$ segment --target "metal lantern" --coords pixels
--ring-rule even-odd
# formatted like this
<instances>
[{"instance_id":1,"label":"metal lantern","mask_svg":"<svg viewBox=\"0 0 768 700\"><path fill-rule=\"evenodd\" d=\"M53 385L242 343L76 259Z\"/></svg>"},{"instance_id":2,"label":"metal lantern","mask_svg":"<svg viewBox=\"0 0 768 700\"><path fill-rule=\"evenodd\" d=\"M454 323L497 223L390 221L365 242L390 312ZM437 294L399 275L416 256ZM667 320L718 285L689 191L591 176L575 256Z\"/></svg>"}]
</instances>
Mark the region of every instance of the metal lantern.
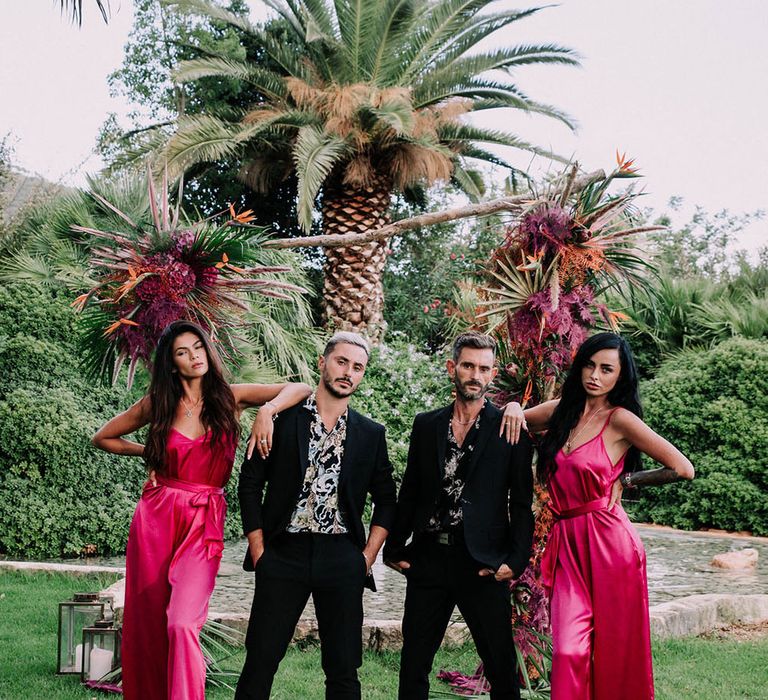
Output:
<instances>
[{"instance_id":1,"label":"metal lantern","mask_svg":"<svg viewBox=\"0 0 768 700\"><path fill-rule=\"evenodd\" d=\"M98 620L94 625L83 629L82 642L82 671L81 678L82 682L99 680L112 671L120 667L121 630L112 626L112 620Z\"/></svg>"},{"instance_id":2,"label":"metal lantern","mask_svg":"<svg viewBox=\"0 0 768 700\"><path fill-rule=\"evenodd\" d=\"M92 626L99 620L105 618L105 612L111 616L111 598L101 598L98 593L75 593L72 600L59 603L58 654L57 674L79 674L82 670L82 632L84 628Z\"/></svg>"}]
</instances>

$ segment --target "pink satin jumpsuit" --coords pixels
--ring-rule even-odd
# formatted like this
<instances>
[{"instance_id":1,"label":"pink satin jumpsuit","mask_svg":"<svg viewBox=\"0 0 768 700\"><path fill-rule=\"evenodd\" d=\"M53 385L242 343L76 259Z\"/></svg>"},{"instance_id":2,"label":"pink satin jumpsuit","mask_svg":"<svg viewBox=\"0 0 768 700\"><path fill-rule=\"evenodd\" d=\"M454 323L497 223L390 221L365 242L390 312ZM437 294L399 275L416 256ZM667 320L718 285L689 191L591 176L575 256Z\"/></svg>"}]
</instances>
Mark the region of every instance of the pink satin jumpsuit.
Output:
<instances>
[{"instance_id":1,"label":"pink satin jumpsuit","mask_svg":"<svg viewBox=\"0 0 768 700\"><path fill-rule=\"evenodd\" d=\"M548 484L555 520L542 564L543 585L551 590L551 621L553 637L551 700L651 700L654 696L645 554L641 541L621 506L607 510L611 485L622 471L624 456L613 466L603 442L603 435L611 416L596 437L565 455L562 450L556 456L557 469Z\"/></svg>"},{"instance_id":2,"label":"pink satin jumpsuit","mask_svg":"<svg viewBox=\"0 0 768 700\"><path fill-rule=\"evenodd\" d=\"M158 486L146 485L133 517L127 543L125 604L122 649L123 689L125 700L202 700L205 695L205 664L199 641L199 632L207 617L208 605L223 552L223 529L226 510L223 488L231 474L236 443L229 439L222 450L213 450L206 435L191 439L172 428L167 441L167 475L157 478Z\"/></svg>"}]
</instances>

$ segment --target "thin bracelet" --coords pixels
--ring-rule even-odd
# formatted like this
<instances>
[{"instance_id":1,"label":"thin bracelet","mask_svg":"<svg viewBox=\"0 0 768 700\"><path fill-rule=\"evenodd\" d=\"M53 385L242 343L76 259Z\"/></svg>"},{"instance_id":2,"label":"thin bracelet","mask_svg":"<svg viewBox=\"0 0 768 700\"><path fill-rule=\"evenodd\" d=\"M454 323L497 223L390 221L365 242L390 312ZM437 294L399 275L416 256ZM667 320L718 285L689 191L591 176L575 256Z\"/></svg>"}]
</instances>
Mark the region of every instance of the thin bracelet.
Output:
<instances>
[{"instance_id":1,"label":"thin bracelet","mask_svg":"<svg viewBox=\"0 0 768 700\"><path fill-rule=\"evenodd\" d=\"M632 472L626 472L621 475L620 480L621 485L625 489L631 489L638 488L634 485L631 481Z\"/></svg>"},{"instance_id":2,"label":"thin bracelet","mask_svg":"<svg viewBox=\"0 0 768 700\"><path fill-rule=\"evenodd\" d=\"M270 401L268 401L263 404L263 406L270 406L273 410L272 420L274 421L277 417L279 414L277 407Z\"/></svg>"}]
</instances>

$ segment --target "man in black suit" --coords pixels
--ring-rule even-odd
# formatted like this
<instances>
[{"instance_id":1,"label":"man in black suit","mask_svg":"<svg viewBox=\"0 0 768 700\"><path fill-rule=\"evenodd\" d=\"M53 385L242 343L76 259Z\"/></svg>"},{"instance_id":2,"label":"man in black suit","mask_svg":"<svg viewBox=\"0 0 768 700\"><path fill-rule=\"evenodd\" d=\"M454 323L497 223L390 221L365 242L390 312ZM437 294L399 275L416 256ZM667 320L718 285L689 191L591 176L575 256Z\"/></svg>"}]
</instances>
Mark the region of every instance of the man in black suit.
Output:
<instances>
[{"instance_id":1,"label":"man in black suit","mask_svg":"<svg viewBox=\"0 0 768 700\"><path fill-rule=\"evenodd\" d=\"M466 621L481 658L494 700L520 698L511 625L510 580L519 576L528 564L533 535L531 443L526 434L514 446L502 437L502 413L484 399L495 376L495 342L488 336L469 332L458 337L446 367L457 391L454 404L416 417L411 434L407 466L400 491L396 518L384 551L384 560L407 577L399 692L399 700L427 700L432 664L456 604Z\"/></svg>"},{"instance_id":2,"label":"man in black suit","mask_svg":"<svg viewBox=\"0 0 768 700\"><path fill-rule=\"evenodd\" d=\"M286 410L276 419L271 452L265 460L255 454L243 464L238 488L243 525L249 543L244 568L255 571L255 592L246 640L247 657L237 688L236 698L268 699L275 674L310 594L313 598L320 633L322 666L326 677L326 699L360 699L360 684L356 673L362 662L363 587L375 588L370 570L391 526L396 508L396 489L387 452L384 427L347 407L350 398L363 378L368 359L368 344L356 333L337 333L330 339L319 361L321 378L315 393L303 404ZM367 542L361 520L368 493L374 505Z\"/></svg>"}]
</instances>

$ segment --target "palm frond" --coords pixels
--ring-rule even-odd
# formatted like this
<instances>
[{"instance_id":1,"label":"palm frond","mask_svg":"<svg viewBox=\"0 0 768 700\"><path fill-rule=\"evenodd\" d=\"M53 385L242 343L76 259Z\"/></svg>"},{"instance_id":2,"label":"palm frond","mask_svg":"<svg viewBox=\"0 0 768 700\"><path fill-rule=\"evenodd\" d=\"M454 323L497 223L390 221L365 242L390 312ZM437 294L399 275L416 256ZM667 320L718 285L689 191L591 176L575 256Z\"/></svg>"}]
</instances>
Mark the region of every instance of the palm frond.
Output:
<instances>
[{"instance_id":1,"label":"palm frond","mask_svg":"<svg viewBox=\"0 0 768 700\"><path fill-rule=\"evenodd\" d=\"M431 71L439 71L448 66L453 60L468 53L487 37L512 23L530 16L545 8L537 7L524 10L512 10L490 13L484 12L473 17L467 21L463 30L458 32L446 42L442 50L434 58L429 67Z\"/></svg>"},{"instance_id":2,"label":"palm frond","mask_svg":"<svg viewBox=\"0 0 768 700\"><path fill-rule=\"evenodd\" d=\"M298 178L298 208L300 224L306 231L310 231L314 201L322 186L332 170L350 151L344 140L330 134L326 134L313 125L300 128L294 149L293 156Z\"/></svg>"},{"instance_id":3,"label":"palm frond","mask_svg":"<svg viewBox=\"0 0 768 700\"><path fill-rule=\"evenodd\" d=\"M455 162L452 175L452 180L455 185L468 196L471 201L478 202L484 194L485 188L482 176L477 170L468 170L459 164Z\"/></svg>"},{"instance_id":4,"label":"palm frond","mask_svg":"<svg viewBox=\"0 0 768 700\"><path fill-rule=\"evenodd\" d=\"M409 46L405 47L399 57L399 67L393 69L394 80L400 83L412 83L415 77L423 72L444 46L446 42L450 42L457 32L462 31L475 15L487 6L490 0L444 0L438 3L430 4L421 18L421 23L411 41Z\"/></svg>"},{"instance_id":5,"label":"palm frond","mask_svg":"<svg viewBox=\"0 0 768 700\"><path fill-rule=\"evenodd\" d=\"M531 296L548 288L552 275L556 271L558 259L554 258L545 271L541 266L537 266L532 269L520 269L520 261L513 260L509 251L504 250L500 252L495 261L497 269L489 269L488 272L492 278L492 282L481 289L489 296L479 302L479 306L489 308L478 316L482 318L503 313L512 314L524 306Z\"/></svg>"},{"instance_id":6,"label":"palm frond","mask_svg":"<svg viewBox=\"0 0 768 700\"><path fill-rule=\"evenodd\" d=\"M461 148L462 144L467 141L473 142L490 143L507 146L537 154L553 160L564 162L563 158L547 150L533 145L513 135L508 133L467 124L454 123L442 125L437 129L441 140L447 143L449 147L454 146L457 150Z\"/></svg>"},{"instance_id":7,"label":"palm frond","mask_svg":"<svg viewBox=\"0 0 768 700\"><path fill-rule=\"evenodd\" d=\"M368 111L378 120L384 123L395 132L398 136L410 134L413 127L414 117L414 113L410 104L405 101L394 101L383 102L377 107L369 108Z\"/></svg>"},{"instance_id":8,"label":"palm frond","mask_svg":"<svg viewBox=\"0 0 768 700\"><path fill-rule=\"evenodd\" d=\"M536 64L547 64L578 65L579 61L571 50L555 45L523 45L514 47L506 47L483 53L478 53L467 56L462 55L440 63L429 74L435 79L439 79L458 75L471 76L481 75L489 71L502 70L510 72L517 66Z\"/></svg>"},{"instance_id":9,"label":"palm frond","mask_svg":"<svg viewBox=\"0 0 768 700\"><path fill-rule=\"evenodd\" d=\"M374 85L384 87L398 84L398 82L390 79L385 70L392 57L400 53L401 47L408 42L417 12L415 5L411 0L380 0L375 4L380 9L371 25L368 34L369 42L366 53L370 58L366 65L369 65L368 78Z\"/></svg>"},{"instance_id":10,"label":"palm frond","mask_svg":"<svg viewBox=\"0 0 768 700\"><path fill-rule=\"evenodd\" d=\"M286 99L287 95L284 79L278 74L250 63L223 57L207 57L192 60L182 61L173 72L173 79L181 83L194 81L204 77L222 77L238 79L248 83L270 100L280 103Z\"/></svg>"},{"instance_id":11,"label":"palm frond","mask_svg":"<svg viewBox=\"0 0 768 700\"><path fill-rule=\"evenodd\" d=\"M214 161L234 155L240 150L243 127L209 115L199 115L195 116L187 116L179 120L179 128L166 145L164 155L172 176L179 174L194 164Z\"/></svg>"}]
</instances>

